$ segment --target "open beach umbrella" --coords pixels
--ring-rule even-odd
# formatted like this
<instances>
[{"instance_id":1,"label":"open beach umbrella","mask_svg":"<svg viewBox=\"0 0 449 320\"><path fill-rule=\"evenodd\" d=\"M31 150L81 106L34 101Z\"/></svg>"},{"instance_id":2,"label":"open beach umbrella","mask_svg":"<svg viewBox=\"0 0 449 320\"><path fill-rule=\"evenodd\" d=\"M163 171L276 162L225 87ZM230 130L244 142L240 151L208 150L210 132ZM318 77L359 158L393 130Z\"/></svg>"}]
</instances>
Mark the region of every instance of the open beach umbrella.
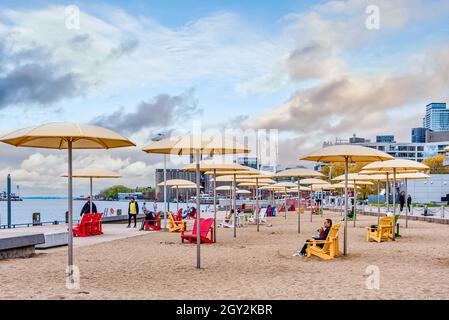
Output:
<instances>
[{"instance_id":1,"label":"open beach umbrella","mask_svg":"<svg viewBox=\"0 0 449 320\"><path fill-rule=\"evenodd\" d=\"M354 185L372 185L372 183L368 181L372 179L369 175L365 175L358 173L349 173L347 177ZM354 191L354 215L353 224L354 228L356 226L357 206L357 188L355 188ZM345 175L341 175L337 177L332 179L334 181L344 181L345 179ZM368 183L363 183L366 182Z\"/></svg>"},{"instance_id":2,"label":"open beach umbrella","mask_svg":"<svg viewBox=\"0 0 449 320\"><path fill-rule=\"evenodd\" d=\"M411 170L410 172L406 172L402 170L403 173L396 174L396 180L405 180L405 192L407 195L407 190L408 186L407 185L408 180L424 180L430 178L430 176L421 172ZM370 175L374 178L372 179L381 182L386 182L388 188L388 182L393 179L388 177L388 172L383 172L383 174L378 174ZM408 228L408 209L406 209L406 228ZM378 222L380 219L380 207L378 210ZM378 197L378 205L379 203L379 195ZM381 172L383 171L379 171L377 172Z\"/></svg>"},{"instance_id":3,"label":"open beach umbrella","mask_svg":"<svg viewBox=\"0 0 449 320\"><path fill-rule=\"evenodd\" d=\"M235 192L238 194L251 194L251 191L242 189L240 189Z\"/></svg>"},{"instance_id":4,"label":"open beach umbrella","mask_svg":"<svg viewBox=\"0 0 449 320\"><path fill-rule=\"evenodd\" d=\"M310 169L300 168L296 168L298 169L290 169L282 171L276 174L277 179L278 178L294 178L298 179L297 181L298 203L297 209L298 215L298 233L300 233L301 227L301 213L300 215L301 209L301 200L302 196L301 194L300 179L305 178L314 178L321 177L325 176L321 173Z\"/></svg>"},{"instance_id":5,"label":"open beach umbrella","mask_svg":"<svg viewBox=\"0 0 449 320\"><path fill-rule=\"evenodd\" d=\"M262 186L277 183L272 178L271 180L272 175L268 175L263 173L255 174L255 171L250 174L245 176L245 172L238 176L237 181L241 182L240 185L243 185L245 182L249 187L253 187L255 191L255 196L256 212L259 212L259 186ZM260 227L259 214L256 214L256 229L258 233L260 231Z\"/></svg>"},{"instance_id":6,"label":"open beach umbrella","mask_svg":"<svg viewBox=\"0 0 449 320\"><path fill-rule=\"evenodd\" d=\"M93 178L99 179L100 178L118 178L122 177L118 174L114 172L105 169L95 168L89 168L85 169L81 169L73 171L72 176L74 178L89 178L90 180L90 200L91 198L90 207L90 211L92 214L93 192ZM64 177L68 177L68 173L62 176Z\"/></svg>"},{"instance_id":7,"label":"open beach umbrella","mask_svg":"<svg viewBox=\"0 0 449 320\"><path fill-rule=\"evenodd\" d=\"M293 188L297 186L297 184L290 182L279 182L272 185L272 187L278 188L282 188L281 190L285 191L284 192L284 194L287 194L287 189ZM287 208L286 203L286 198L284 202L285 208L284 215L284 219L286 219ZM274 190L277 191L279 190Z\"/></svg>"},{"instance_id":8,"label":"open beach umbrella","mask_svg":"<svg viewBox=\"0 0 449 320\"><path fill-rule=\"evenodd\" d=\"M321 179L315 178L307 178L299 181L299 184L302 185L309 185L310 187L310 201L312 201L312 189L314 185L327 185L328 183L328 182ZM313 209L312 204L311 202L310 211L310 222L314 221L313 220L313 213L312 215Z\"/></svg>"},{"instance_id":9,"label":"open beach umbrella","mask_svg":"<svg viewBox=\"0 0 449 320\"><path fill-rule=\"evenodd\" d=\"M177 207L177 211L179 211L179 188L180 186L184 186L192 188L192 187L195 188L196 187L195 183L194 183L191 181L183 179L170 179L172 180L167 180L162 182L157 185L160 186L168 186L176 189L176 197Z\"/></svg>"},{"instance_id":10,"label":"open beach umbrella","mask_svg":"<svg viewBox=\"0 0 449 320\"><path fill-rule=\"evenodd\" d=\"M216 186L216 182L217 172L231 172L236 171L240 172L249 170L249 167L234 163L226 163L218 161L210 160L200 161L200 171L208 173L209 172L213 174L214 180L213 179L214 185L213 187L214 191L214 242L216 242L217 229L216 226L216 217L217 209L216 205L217 201ZM196 170L196 165L192 164L181 169L185 171L191 172Z\"/></svg>"},{"instance_id":11,"label":"open beach umbrella","mask_svg":"<svg viewBox=\"0 0 449 320\"><path fill-rule=\"evenodd\" d=\"M386 184L386 199L387 211L389 211L389 198L390 182L392 179L391 175L388 171L370 170L362 170L358 173L361 174L373 176L374 175L379 179L375 180L374 179L371 181L383 182L387 183ZM396 172L397 174L402 173L415 173L419 171L417 170L402 170L398 169ZM379 225L380 217L380 207L378 207L378 223ZM379 196L379 182L378 185L378 206L380 201Z\"/></svg>"},{"instance_id":12,"label":"open beach umbrella","mask_svg":"<svg viewBox=\"0 0 449 320\"><path fill-rule=\"evenodd\" d=\"M73 284L73 216L72 153L73 149L106 149L135 146L135 144L125 137L111 130L93 125L88 125L64 122L56 122L15 130L10 132L0 137L0 141L18 147L26 147L56 149L67 149L68 153L68 201L69 223L68 227L69 231L68 244L68 275L69 279Z\"/></svg>"},{"instance_id":13,"label":"open beach umbrella","mask_svg":"<svg viewBox=\"0 0 449 320\"><path fill-rule=\"evenodd\" d=\"M260 175L259 171L249 167L244 167L248 169L244 171L240 170L230 170L226 171L222 170L214 172L215 177L214 181L227 182L232 182L233 186L233 201L232 207L234 211L234 237L236 237L237 231L236 232L237 224L237 210L236 199L237 179L243 179L249 176L256 176ZM204 174L213 174L209 171Z\"/></svg>"},{"instance_id":14,"label":"open beach umbrella","mask_svg":"<svg viewBox=\"0 0 449 320\"><path fill-rule=\"evenodd\" d=\"M348 174L349 163L382 161L389 160L394 158L388 154L372 148L354 145L335 145L318 150L306 156L300 158L301 160L305 160L319 162L344 162L345 166L345 176L349 175ZM346 186L345 191L345 209L344 216L345 214L344 235L344 255L347 255L348 250L347 243L347 222L348 200L348 189ZM345 180L345 186L349 185L347 177Z\"/></svg>"},{"instance_id":15,"label":"open beach umbrella","mask_svg":"<svg viewBox=\"0 0 449 320\"><path fill-rule=\"evenodd\" d=\"M387 161L379 162L374 162L367 165L362 168L364 170L377 170L383 172L389 173L393 172L393 182L394 186L393 195L393 216L396 212L396 176L398 170L405 171L425 171L430 170L428 166L422 163L410 160L404 159L395 159ZM395 240L395 232L393 229L393 240ZM408 220L408 215L406 209L406 220Z\"/></svg>"},{"instance_id":16,"label":"open beach umbrella","mask_svg":"<svg viewBox=\"0 0 449 320\"><path fill-rule=\"evenodd\" d=\"M196 188L196 184L192 183L191 185L186 185L172 186L171 189L175 189L177 193L177 202L178 200L178 193L180 189L183 190L197 189ZM177 211L179 211L179 204L177 207ZM200 188L201 189L203 189L202 185Z\"/></svg>"},{"instance_id":17,"label":"open beach umbrella","mask_svg":"<svg viewBox=\"0 0 449 320\"><path fill-rule=\"evenodd\" d=\"M200 218L201 214L200 203L200 157L204 154L209 156L230 154L247 153L251 152L251 150L238 142L226 140L219 136L186 135L184 136L172 137L151 143L143 148L142 150L147 153L186 155L194 155L195 159L196 185L197 185L196 192L197 219L196 220L197 230L200 231ZM197 269L201 269L200 256L200 249L201 245L200 236L200 232L197 232ZM163 217L166 217L165 212Z\"/></svg>"}]
</instances>

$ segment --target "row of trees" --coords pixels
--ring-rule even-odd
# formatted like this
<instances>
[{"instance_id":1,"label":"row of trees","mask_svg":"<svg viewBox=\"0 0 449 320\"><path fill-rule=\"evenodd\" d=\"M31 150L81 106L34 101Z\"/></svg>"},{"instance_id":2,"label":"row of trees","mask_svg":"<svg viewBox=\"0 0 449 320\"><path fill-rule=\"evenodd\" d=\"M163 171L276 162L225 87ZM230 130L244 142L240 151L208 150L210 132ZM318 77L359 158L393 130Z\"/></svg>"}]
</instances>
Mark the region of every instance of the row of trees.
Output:
<instances>
[{"instance_id":1,"label":"row of trees","mask_svg":"<svg viewBox=\"0 0 449 320\"><path fill-rule=\"evenodd\" d=\"M145 199L154 199L155 195L155 189L150 187L143 187L131 188L121 185L115 185L111 187L106 189L105 189L100 192L100 195L106 198L111 199L117 199L119 193L123 193L142 192L144 196Z\"/></svg>"}]
</instances>

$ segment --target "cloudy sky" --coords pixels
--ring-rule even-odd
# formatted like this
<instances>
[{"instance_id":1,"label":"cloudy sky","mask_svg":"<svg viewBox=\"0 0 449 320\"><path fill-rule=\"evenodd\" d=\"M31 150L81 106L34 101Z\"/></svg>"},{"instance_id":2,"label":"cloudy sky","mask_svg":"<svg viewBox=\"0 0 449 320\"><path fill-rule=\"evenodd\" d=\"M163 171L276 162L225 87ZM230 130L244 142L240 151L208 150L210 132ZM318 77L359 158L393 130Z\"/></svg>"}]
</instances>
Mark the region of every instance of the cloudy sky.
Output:
<instances>
[{"instance_id":1,"label":"cloudy sky","mask_svg":"<svg viewBox=\"0 0 449 320\"><path fill-rule=\"evenodd\" d=\"M199 122L203 128L277 129L279 133L279 163L284 166L297 164L299 156L320 147L324 140L347 137L353 134L373 139L376 134L395 134L398 141L410 141L410 128L421 125L424 107L429 102L447 102L449 93L449 1L407 0L289 1L264 0L256 1L225 0L115 1L0 1L0 131L55 121L71 121L106 126L126 135L141 147L159 132L190 129ZM65 195L65 180L58 176L66 170L66 152L16 148L0 144L0 185L6 185L6 174L11 173L15 185L19 184L24 195ZM161 166L162 156L145 154L137 148L111 151L76 151L74 167L102 166L122 173L121 183L131 186L154 185L154 169ZM85 193L87 182L77 181L75 193ZM97 189L110 185L111 181L98 181Z\"/></svg>"}]
</instances>

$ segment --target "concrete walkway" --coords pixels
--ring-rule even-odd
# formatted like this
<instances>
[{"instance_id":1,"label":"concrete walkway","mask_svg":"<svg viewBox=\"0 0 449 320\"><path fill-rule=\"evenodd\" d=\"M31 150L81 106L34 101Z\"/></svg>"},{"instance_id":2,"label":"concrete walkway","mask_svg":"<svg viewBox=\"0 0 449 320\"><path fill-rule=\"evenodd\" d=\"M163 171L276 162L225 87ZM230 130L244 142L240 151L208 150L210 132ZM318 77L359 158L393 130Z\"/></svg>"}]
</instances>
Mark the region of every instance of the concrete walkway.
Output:
<instances>
[{"instance_id":1,"label":"concrete walkway","mask_svg":"<svg viewBox=\"0 0 449 320\"><path fill-rule=\"evenodd\" d=\"M103 224L103 233L102 235L87 237L74 237L74 247L78 247L87 246L99 243L111 241L148 234L155 231L139 231L140 224L138 224L137 228L126 228L126 224ZM25 227L21 228L5 229L0 230L0 236L5 235L23 235L28 234L51 233L67 231L67 225L48 225L46 226ZM50 251L55 249L46 249Z\"/></svg>"}]
</instances>

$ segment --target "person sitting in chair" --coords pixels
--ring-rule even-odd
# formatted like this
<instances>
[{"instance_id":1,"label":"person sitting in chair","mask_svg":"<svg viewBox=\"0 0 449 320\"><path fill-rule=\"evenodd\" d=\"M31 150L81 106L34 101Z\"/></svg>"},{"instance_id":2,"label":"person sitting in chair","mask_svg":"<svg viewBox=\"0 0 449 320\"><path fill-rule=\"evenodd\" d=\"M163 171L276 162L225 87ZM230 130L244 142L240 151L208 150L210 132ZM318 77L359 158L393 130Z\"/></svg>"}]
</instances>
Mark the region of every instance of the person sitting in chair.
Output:
<instances>
[{"instance_id":1,"label":"person sitting in chair","mask_svg":"<svg viewBox=\"0 0 449 320\"><path fill-rule=\"evenodd\" d=\"M228 215L227 213L224 220L225 222L226 223L231 223L231 219L234 213L234 209L231 209Z\"/></svg>"},{"instance_id":2,"label":"person sitting in chair","mask_svg":"<svg viewBox=\"0 0 449 320\"><path fill-rule=\"evenodd\" d=\"M155 213L151 211L146 211L145 214L144 220L142 222L140 230L144 230L145 223L147 220L148 224L153 225L155 224Z\"/></svg>"},{"instance_id":3,"label":"person sitting in chair","mask_svg":"<svg viewBox=\"0 0 449 320\"><path fill-rule=\"evenodd\" d=\"M314 240L326 240L327 237L331 227L332 227L332 220L330 219L325 219L323 225L320 229L317 230L317 236L312 238L312 239L307 240L301 250L299 250L292 255L295 256L301 256L303 257L307 255L306 251L307 247L307 242L310 242ZM318 246L323 247L323 244L318 244Z\"/></svg>"}]
</instances>

